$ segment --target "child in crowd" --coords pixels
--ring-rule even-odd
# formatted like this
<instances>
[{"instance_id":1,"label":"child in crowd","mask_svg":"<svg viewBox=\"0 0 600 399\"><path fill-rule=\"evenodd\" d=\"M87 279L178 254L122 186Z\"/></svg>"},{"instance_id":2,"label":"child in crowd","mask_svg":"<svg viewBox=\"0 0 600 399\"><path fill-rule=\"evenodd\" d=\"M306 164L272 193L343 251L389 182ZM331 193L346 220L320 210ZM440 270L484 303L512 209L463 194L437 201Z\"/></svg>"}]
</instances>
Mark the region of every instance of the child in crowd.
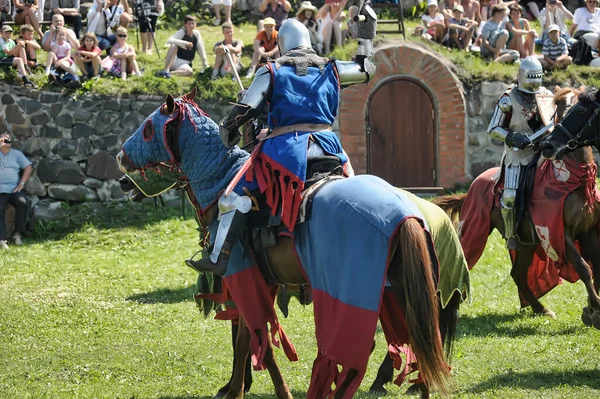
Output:
<instances>
[{"instance_id":1,"label":"child in crowd","mask_svg":"<svg viewBox=\"0 0 600 399\"><path fill-rule=\"evenodd\" d=\"M11 38L11 36L13 31L10 25L3 25L0 29L0 66L14 67L17 71L21 79L23 86L35 88L35 85L28 79L25 67L26 58L25 45L21 42L16 44Z\"/></svg>"},{"instance_id":2,"label":"child in crowd","mask_svg":"<svg viewBox=\"0 0 600 399\"><path fill-rule=\"evenodd\" d=\"M456 4L453 10L453 17L449 19L448 24L450 35L450 40L451 44L461 50L469 51L469 47L474 33L476 32L478 24L477 22L464 17L464 9L462 5Z\"/></svg>"},{"instance_id":3,"label":"child in crowd","mask_svg":"<svg viewBox=\"0 0 600 399\"><path fill-rule=\"evenodd\" d=\"M26 66L31 69L38 67L37 60L37 50L41 50L41 46L34 38L34 30L32 26L27 24L21 26L20 31L20 35L16 42L21 42L25 46L26 54Z\"/></svg>"},{"instance_id":4,"label":"child in crowd","mask_svg":"<svg viewBox=\"0 0 600 399\"><path fill-rule=\"evenodd\" d=\"M61 69L68 72L74 72L72 68L74 62L71 56L71 45L67 40L67 31L63 26L57 29L56 41L52 46L47 58L46 67L46 74L51 81L55 79L55 75L50 73L53 66L56 69Z\"/></svg>"},{"instance_id":5,"label":"child in crowd","mask_svg":"<svg viewBox=\"0 0 600 399\"><path fill-rule=\"evenodd\" d=\"M96 76L99 76L101 72L101 57L100 55L102 51L98 46L98 40L94 33L88 32L83 36L83 44L75 53L75 62L79 68L83 73L85 78L90 79Z\"/></svg>"},{"instance_id":6,"label":"child in crowd","mask_svg":"<svg viewBox=\"0 0 600 399\"><path fill-rule=\"evenodd\" d=\"M421 18L426 30L423 35L426 39L441 43L443 42L446 34L446 30L445 19L442 13L439 12L437 0L428 0L427 5L427 9Z\"/></svg>"},{"instance_id":7,"label":"child in crowd","mask_svg":"<svg viewBox=\"0 0 600 399\"><path fill-rule=\"evenodd\" d=\"M127 80L127 74L141 76L136 57L135 49L126 42L128 34L127 29L123 27L119 27L116 32L117 40L116 44L111 48L111 57L114 59L111 71L114 75L124 80Z\"/></svg>"},{"instance_id":8,"label":"child in crowd","mask_svg":"<svg viewBox=\"0 0 600 399\"><path fill-rule=\"evenodd\" d=\"M357 39L358 35L358 29L357 22L354 20L357 15L359 10L357 6L350 6L348 10L348 15L347 28L343 32L343 41L345 42L348 40Z\"/></svg>"},{"instance_id":9,"label":"child in crowd","mask_svg":"<svg viewBox=\"0 0 600 399\"><path fill-rule=\"evenodd\" d=\"M548 38L544 43L542 53L544 57L540 61L545 69L550 70L554 69L565 68L572 63L572 59L569 55L566 40L561 35L560 29L558 25L554 24L548 28Z\"/></svg>"}]
</instances>

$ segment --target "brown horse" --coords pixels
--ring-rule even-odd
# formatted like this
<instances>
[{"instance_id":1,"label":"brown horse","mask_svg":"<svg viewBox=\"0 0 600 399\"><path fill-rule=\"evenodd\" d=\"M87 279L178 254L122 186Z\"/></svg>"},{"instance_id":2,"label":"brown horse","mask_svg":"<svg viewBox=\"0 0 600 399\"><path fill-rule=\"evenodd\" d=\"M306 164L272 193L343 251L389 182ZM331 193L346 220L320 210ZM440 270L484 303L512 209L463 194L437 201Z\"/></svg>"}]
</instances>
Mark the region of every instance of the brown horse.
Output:
<instances>
[{"instance_id":1,"label":"brown horse","mask_svg":"<svg viewBox=\"0 0 600 399\"><path fill-rule=\"evenodd\" d=\"M202 226L208 226L217 219L218 209L213 204L201 210L194 186L195 182L202 182L204 188L220 195L218 187L206 187L206 182L214 178L232 154L221 145L217 125L198 110L192 102L195 95L195 90L176 101L168 95L166 103L153 113L125 144L117 160L123 171L130 172L143 169L157 163L171 163L188 175L196 173L186 188L192 202L197 205L198 218ZM434 387L445 393L449 370L444 359L444 353L439 332L437 295L433 279L433 268L428 247L428 240L419 221L408 217L391 237L391 252L388 257L387 276L392 289L403 308L409 332L409 343L418 361L420 374L429 386L422 391L423 397L429 397L428 387ZM272 345L269 336L261 336L259 331L250 331L241 316L236 345L236 365L227 398L242 398L244 394L244 365L249 354L252 334L257 334L267 348L264 363L272 378L278 398L292 398L291 394L275 361ZM279 235L276 246L268 250L274 276L280 283L288 285L308 284L303 270L297 259L295 245L291 238ZM357 369L350 368L345 379L336 386L334 398L348 398L355 392L360 382ZM206 170L197 171L190 168L199 165L205 169L208 162L198 162L209 156L214 166ZM333 188L338 182L332 182L327 185Z\"/></svg>"},{"instance_id":2,"label":"brown horse","mask_svg":"<svg viewBox=\"0 0 600 399\"><path fill-rule=\"evenodd\" d=\"M600 299L598 295L600 287L600 255L598 223L600 219L600 204L596 200L590 205L586 185L591 183L595 188L595 176L590 176L591 181L581 182L581 186L570 193L566 198L563 211L566 262L573 266L586 288L588 296L588 306L583 309L582 319L585 324L600 329ZM594 98L590 95L580 97L579 103L571 109L541 146L545 157L552 159L569 159L575 162L578 168L595 163L590 145L599 143L587 136L597 133L599 128L598 111L598 91ZM528 284L528 273L540 240L532 227L531 221L523 221L519 224L518 235L522 244L513 257L511 275L518 288L519 292L532 308L533 312L555 318L554 312L542 305L532 292ZM460 216L461 208L466 200L477 195L472 189L468 193L440 197L433 201L443 209L455 220ZM490 216L490 234L495 227L504 237L504 225L499 202L495 200ZM555 96L559 115L568 108L564 102L569 91L561 90ZM543 161L542 158L538 164L538 172ZM471 268L477 259L469 262ZM585 261L591 261L592 266ZM581 248L580 252L576 244Z\"/></svg>"}]
</instances>

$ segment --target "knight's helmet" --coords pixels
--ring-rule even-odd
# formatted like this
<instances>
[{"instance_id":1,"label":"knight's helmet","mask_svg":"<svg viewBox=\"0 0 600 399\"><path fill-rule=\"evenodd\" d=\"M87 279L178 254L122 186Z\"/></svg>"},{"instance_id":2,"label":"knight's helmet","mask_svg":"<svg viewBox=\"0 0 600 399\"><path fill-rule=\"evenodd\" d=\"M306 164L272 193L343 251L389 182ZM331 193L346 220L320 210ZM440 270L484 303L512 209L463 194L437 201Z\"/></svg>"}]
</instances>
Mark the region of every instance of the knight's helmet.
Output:
<instances>
[{"instance_id":1,"label":"knight's helmet","mask_svg":"<svg viewBox=\"0 0 600 399\"><path fill-rule=\"evenodd\" d=\"M537 93L542 84L543 73L543 69L541 64L537 58L529 56L522 60L519 70L518 81L518 90L527 93Z\"/></svg>"},{"instance_id":2,"label":"knight's helmet","mask_svg":"<svg viewBox=\"0 0 600 399\"><path fill-rule=\"evenodd\" d=\"M310 49L312 48L308 29L304 24L294 18L289 18L284 21L279 31L277 40L278 42L280 51L282 55L291 49L304 48Z\"/></svg>"}]
</instances>

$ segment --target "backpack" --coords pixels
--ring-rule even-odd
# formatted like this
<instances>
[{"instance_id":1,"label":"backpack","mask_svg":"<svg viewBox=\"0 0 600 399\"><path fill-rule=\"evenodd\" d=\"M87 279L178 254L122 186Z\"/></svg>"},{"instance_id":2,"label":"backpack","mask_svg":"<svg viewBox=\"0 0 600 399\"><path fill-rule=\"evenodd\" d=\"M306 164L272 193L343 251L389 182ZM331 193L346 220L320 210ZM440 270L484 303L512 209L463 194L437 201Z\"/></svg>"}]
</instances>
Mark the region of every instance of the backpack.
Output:
<instances>
[{"instance_id":1,"label":"backpack","mask_svg":"<svg viewBox=\"0 0 600 399\"><path fill-rule=\"evenodd\" d=\"M571 47L569 54L572 58L574 64L579 65L588 65L593 59L592 52L592 48L585 39L581 38Z\"/></svg>"}]
</instances>

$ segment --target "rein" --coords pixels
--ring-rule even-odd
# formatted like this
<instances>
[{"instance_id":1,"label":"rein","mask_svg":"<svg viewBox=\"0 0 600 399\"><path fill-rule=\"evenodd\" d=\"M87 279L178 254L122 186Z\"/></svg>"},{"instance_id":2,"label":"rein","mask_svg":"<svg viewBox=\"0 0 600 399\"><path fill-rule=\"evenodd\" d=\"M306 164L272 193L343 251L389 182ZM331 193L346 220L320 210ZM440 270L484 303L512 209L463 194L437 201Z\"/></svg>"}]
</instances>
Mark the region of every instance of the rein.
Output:
<instances>
[{"instance_id":1,"label":"rein","mask_svg":"<svg viewBox=\"0 0 600 399\"><path fill-rule=\"evenodd\" d=\"M594 102L597 107L589 118L584 127L580 129L577 135L573 135L562 123L558 123L555 127L561 131L569 140L564 144L561 147L558 151L564 147L570 150L573 150L579 147L594 145L600 144L600 139L599 135L600 131L596 133L593 139L588 139L581 141L583 135L592 125L595 120L600 114L600 103Z\"/></svg>"}]
</instances>

